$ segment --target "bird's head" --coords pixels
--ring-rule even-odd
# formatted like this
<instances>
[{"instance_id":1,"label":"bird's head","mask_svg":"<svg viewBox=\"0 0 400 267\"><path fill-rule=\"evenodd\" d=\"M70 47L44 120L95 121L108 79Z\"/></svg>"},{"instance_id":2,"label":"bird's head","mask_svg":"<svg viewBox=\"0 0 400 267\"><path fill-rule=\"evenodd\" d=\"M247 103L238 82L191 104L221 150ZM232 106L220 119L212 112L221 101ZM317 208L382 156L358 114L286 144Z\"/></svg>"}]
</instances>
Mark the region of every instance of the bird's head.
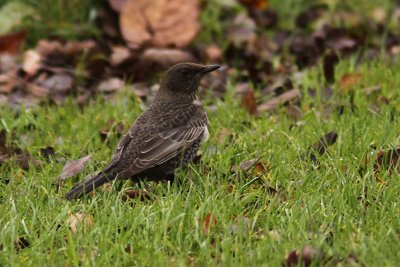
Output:
<instances>
[{"instance_id":1,"label":"bird's head","mask_svg":"<svg viewBox=\"0 0 400 267\"><path fill-rule=\"evenodd\" d=\"M161 94L184 95L193 95L196 91L203 76L219 68L219 65L206 65L206 66L193 63L179 63L169 68L166 73L161 84L160 91Z\"/></svg>"}]
</instances>

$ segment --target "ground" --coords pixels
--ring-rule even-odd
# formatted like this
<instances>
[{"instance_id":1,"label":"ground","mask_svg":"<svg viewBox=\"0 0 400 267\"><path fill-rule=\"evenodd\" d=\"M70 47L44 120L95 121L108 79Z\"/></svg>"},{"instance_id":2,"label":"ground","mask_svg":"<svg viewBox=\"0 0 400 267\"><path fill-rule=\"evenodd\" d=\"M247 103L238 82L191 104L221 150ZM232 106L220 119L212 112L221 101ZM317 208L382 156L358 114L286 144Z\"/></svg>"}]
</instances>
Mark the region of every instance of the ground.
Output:
<instances>
[{"instance_id":1,"label":"ground","mask_svg":"<svg viewBox=\"0 0 400 267\"><path fill-rule=\"evenodd\" d=\"M68 201L62 197L76 182L107 164L119 139L117 125L120 121L127 129L147 105L128 89L118 92L113 101L101 95L82 107L73 101L73 96L69 97L64 105L46 104L27 109L12 110L8 107L0 107L0 128L6 131L7 141L14 140L16 145L41 162L23 171L13 160L0 165L0 265L17 266L166 266L282 266L290 252L309 254L311 264L319 266L329 263L350 266L396 266L400 258L398 246L400 237L400 185L398 171L374 167L379 151L395 148L400 142L400 74L398 61L384 54L356 67L357 55L346 57L336 66L336 78L351 73L360 73L363 81L355 81L345 90L337 80L328 93L321 84L324 69L319 65L303 70L293 83L302 91L300 107L303 116L296 120L287 114L287 109L283 106L272 112L264 112L257 118L248 113L235 95L236 81L233 76L228 79L226 96L219 99L204 95L209 120L210 138L201 148L201 162L178 172L175 183L116 183L80 200ZM58 186L58 178L67 160L75 160L91 154L92 159L78 175ZM309 150L327 132L336 132L337 139L322 156ZM52 146L57 153L47 161L40 153L40 149ZM143 190L144 197L122 198L126 191L131 189ZM105 143L98 132L107 127L109 120L114 120ZM247 170L242 166L254 159L259 163ZM314 88L316 93L309 93L307 88ZM314 153L316 160L310 160L310 153Z\"/></svg>"}]
</instances>

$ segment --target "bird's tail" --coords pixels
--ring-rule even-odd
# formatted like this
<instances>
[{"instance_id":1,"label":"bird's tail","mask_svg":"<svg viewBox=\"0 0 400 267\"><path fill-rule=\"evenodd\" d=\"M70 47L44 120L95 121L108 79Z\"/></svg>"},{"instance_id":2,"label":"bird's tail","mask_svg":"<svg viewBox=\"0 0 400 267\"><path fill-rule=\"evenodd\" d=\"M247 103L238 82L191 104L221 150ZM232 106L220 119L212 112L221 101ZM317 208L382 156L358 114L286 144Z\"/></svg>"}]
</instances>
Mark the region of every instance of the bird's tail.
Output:
<instances>
[{"instance_id":1,"label":"bird's tail","mask_svg":"<svg viewBox=\"0 0 400 267\"><path fill-rule=\"evenodd\" d=\"M114 173L113 172L103 170L103 171L96 174L92 176L90 176L83 181L74 185L74 186L65 196L66 199L70 200L81 197L83 195L88 193L92 191L98 187L114 179L115 177Z\"/></svg>"}]
</instances>

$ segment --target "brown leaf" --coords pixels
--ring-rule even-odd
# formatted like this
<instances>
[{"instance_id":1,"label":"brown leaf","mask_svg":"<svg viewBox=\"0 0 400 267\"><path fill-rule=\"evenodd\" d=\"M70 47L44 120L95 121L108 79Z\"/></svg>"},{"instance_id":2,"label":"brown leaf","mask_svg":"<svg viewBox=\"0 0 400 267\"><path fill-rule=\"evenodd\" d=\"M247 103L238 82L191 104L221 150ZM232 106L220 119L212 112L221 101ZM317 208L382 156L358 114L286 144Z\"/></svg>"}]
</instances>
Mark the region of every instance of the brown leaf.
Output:
<instances>
[{"instance_id":1,"label":"brown leaf","mask_svg":"<svg viewBox=\"0 0 400 267\"><path fill-rule=\"evenodd\" d=\"M19 53L20 49L26 38L26 31L21 31L12 33L0 36L0 54L7 53L13 55L15 55Z\"/></svg>"},{"instance_id":2,"label":"brown leaf","mask_svg":"<svg viewBox=\"0 0 400 267\"><path fill-rule=\"evenodd\" d=\"M11 70L6 73L2 74L0 74L0 93L4 93L8 94L11 93L18 83L16 76L16 71L12 70ZM1 61L0 63L1 65Z\"/></svg>"},{"instance_id":3,"label":"brown leaf","mask_svg":"<svg viewBox=\"0 0 400 267\"><path fill-rule=\"evenodd\" d=\"M374 164L374 169L375 175L378 181L383 182L379 177L378 172L383 169L392 170L396 170L396 168L399 173L400 171L400 146L399 144L396 148L386 151L381 151L377 154L375 163Z\"/></svg>"},{"instance_id":4,"label":"brown leaf","mask_svg":"<svg viewBox=\"0 0 400 267\"><path fill-rule=\"evenodd\" d=\"M119 12L120 12L124 4L127 0L108 0L108 2L110 6L114 11Z\"/></svg>"},{"instance_id":5,"label":"brown leaf","mask_svg":"<svg viewBox=\"0 0 400 267\"><path fill-rule=\"evenodd\" d=\"M62 181L79 173L91 159L91 156L89 155L87 156L86 156L77 160L72 161L68 161L65 165L63 169L61 175L60 173L59 179Z\"/></svg>"},{"instance_id":6,"label":"brown leaf","mask_svg":"<svg viewBox=\"0 0 400 267\"><path fill-rule=\"evenodd\" d=\"M246 7L258 9L263 10L267 8L268 6L268 0L240 0L240 3L246 6Z\"/></svg>"},{"instance_id":7,"label":"brown leaf","mask_svg":"<svg viewBox=\"0 0 400 267\"><path fill-rule=\"evenodd\" d=\"M313 264L314 265L320 265L322 266L328 262L329 258L321 251L313 248L309 246L305 246L303 249L299 250L295 250L289 253L287 257L286 257L283 265L288 267L295 266L299 266L300 263L302 265L300 266L305 266L307 267Z\"/></svg>"},{"instance_id":8,"label":"brown leaf","mask_svg":"<svg viewBox=\"0 0 400 267\"><path fill-rule=\"evenodd\" d=\"M337 133L333 132L326 133L323 137L319 138L318 142L314 144L309 148L310 152L310 159L315 162L317 162L318 161L316 155L313 153L316 152L321 156L326 152L326 148L331 145L333 145L336 141L338 136Z\"/></svg>"},{"instance_id":9,"label":"brown leaf","mask_svg":"<svg viewBox=\"0 0 400 267\"><path fill-rule=\"evenodd\" d=\"M342 76L339 84L341 89L345 90L346 91L360 84L362 80L362 74L360 73L347 73Z\"/></svg>"},{"instance_id":10,"label":"brown leaf","mask_svg":"<svg viewBox=\"0 0 400 267\"><path fill-rule=\"evenodd\" d=\"M55 151L53 147L49 146L48 147L42 148L40 149L40 153L42 157L48 160L50 159L50 157L55 155Z\"/></svg>"},{"instance_id":11,"label":"brown leaf","mask_svg":"<svg viewBox=\"0 0 400 267\"><path fill-rule=\"evenodd\" d=\"M251 89L244 93L241 100L241 105L247 110L249 114L256 117L258 116L258 112L256 100L254 94L254 90Z\"/></svg>"},{"instance_id":12,"label":"brown leaf","mask_svg":"<svg viewBox=\"0 0 400 267\"><path fill-rule=\"evenodd\" d=\"M362 92L367 96L369 96L376 92L378 92L381 90L382 86L379 84L377 85L371 86L363 89Z\"/></svg>"},{"instance_id":13,"label":"brown leaf","mask_svg":"<svg viewBox=\"0 0 400 267\"><path fill-rule=\"evenodd\" d=\"M216 63L221 61L222 55L222 50L219 46L215 44L211 44L204 48L204 54L207 62L209 62Z\"/></svg>"},{"instance_id":14,"label":"brown leaf","mask_svg":"<svg viewBox=\"0 0 400 267\"><path fill-rule=\"evenodd\" d=\"M51 90L52 92L57 93L65 93L69 91L72 87L74 80L72 76L68 74L64 73L60 73L52 76L48 79L41 83L42 86Z\"/></svg>"},{"instance_id":15,"label":"brown leaf","mask_svg":"<svg viewBox=\"0 0 400 267\"><path fill-rule=\"evenodd\" d=\"M261 175L265 173L266 171L266 170L262 162L258 161L255 165L255 169L256 169L258 175Z\"/></svg>"},{"instance_id":16,"label":"brown leaf","mask_svg":"<svg viewBox=\"0 0 400 267\"><path fill-rule=\"evenodd\" d=\"M97 88L98 91L101 92L106 93L110 93L122 90L125 84L125 82L121 79L113 77L112 78L108 78L108 79L101 82L100 83Z\"/></svg>"},{"instance_id":17,"label":"brown leaf","mask_svg":"<svg viewBox=\"0 0 400 267\"><path fill-rule=\"evenodd\" d=\"M139 60L145 64L155 64L164 68L170 67L175 64L187 61L193 61L194 59L192 55L188 52L182 50L176 49L166 49L150 48L145 50L141 56Z\"/></svg>"},{"instance_id":18,"label":"brown leaf","mask_svg":"<svg viewBox=\"0 0 400 267\"><path fill-rule=\"evenodd\" d=\"M207 214L203 219L203 233L206 235L208 235L211 227L215 226L217 224L217 220L215 216L211 214Z\"/></svg>"},{"instance_id":19,"label":"brown leaf","mask_svg":"<svg viewBox=\"0 0 400 267\"><path fill-rule=\"evenodd\" d=\"M127 47L121 46L113 46L112 49L112 51L110 59L110 63L115 66L123 62L128 59L131 55L130 51Z\"/></svg>"},{"instance_id":20,"label":"brown leaf","mask_svg":"<svg viewBox=\"0 0 400 267\"><path fill-rule=\"evenodd\" d=\"M126 202L127 201L130 199L138 199L143 202L143 201L151 199L150 198L150 196L148 192L144 190L138 189L134 189L130 190L126 190L122 196L122 201Z\"/></svg>"},{"instance_id":21,"label":"brown leaf","mask_svg":"<svg viewBox=\"0 0 400 267\"><path fill-rule=\"evenodd\" d=\"M190 44L200 29L200 25L198 21L199 11L199 4L197 0L155 0L151 1L143 0L127 0L123 5L120 15L120 29L123 37L131 48L138 48L149 42L158 47L164 47L172 45L179 47L184 47Z\"/></svg>"},{"instance_id":22,"label":"brown leaf","mask_svg":"<svg viewBox=\"0 0 400 267\"><path fill-rule=\"evenodd\" d=\"M33 50L28 50L24 52L23 59L22 68L25 72L31 76L35 75L39 69L41 64L41 60L42 60L41 56L37 51Z\"/></svg>"},{"instance_id":23,"label":"brown leaf","mask_svg":"<svg viewBox=\"0 0 400 267\"><path fill-rule=\"evenodd\" d=\"M49 95L50 91L48 88L43 87L36 84L31 83L27 83L25 87L25 91L32 95L33 96L41 98L45 97Z\"/></svg>"},{"instance_id":24,"label":"brown leaf","mask_svg":"<svg viewBox=\"0 0 400 267\"><path fill-rule=\"evenodd\" d=\"M19 153L13 156L13 158L14 162L18 164L22 169L27 170L28 170L30 166L37 167L39 167L42 163L41 161L34 158L28 153Z\"/></svg>"},{"instance_id":25,"label":"brown leaf","mask_svg":"<svg viewBox=\"0 0 400 267\"><path fill-rule=\"evenodd\" d=\"M87 215L79 212L77 213L71 213L68 218L67 220L67 224L69 227L69 228L73 234L76 234L78 230L78 228L80 224L84 226L90 226L94 224L94 219L93 215L89 214Z\"/></svg>"},{"instance_id":26,"label":"brown leaf","mask_svg":"<svg viewBox=\"0 0 400 267\"><path fill-rule=\"evenodd\" d=\"M300 97L300 90L298 89L292 89L258 106L258 111L260 112L267 111L271 111L277 108L281 105L298 98Z\"/></svg>"},{"instance_id":27,"label":"brown leaf","mask_svg":"<svg viewBox=\"0 0 400 267\"><path fill-rule=\"evenodd\" d=\"M331 83L333 83L335 79L335 65L338 63L339 59L336 53L335 52L331 52L324 56L323 61L323 71L326 82Z\"/></svg>"},{"instance_id":28,"label":"brown leaf","mask_svg":"<svg viewBox=\"0 0 400 267\"><path fill-rule=\"evenodd\" d=\"M30 242L24 237L19 237L18 240L14 241L14 247L17 252L30 246Z\"/></svg>"},{"instance_id":29,"label":"brown leaf","mask_svg":"<svg viewBox=\"0 0 400 267\"><path fill-rule=\"evenodd\" d=\"M106 124L108 128L105 128L100 131L100 136L102 140L107 142L108 140L108 136L110 132L110 128L111 128L116 132L116 136L119 138L121 137L124 132L124 128L125 128L124 124L122 122L114 123L116 122L112 119L108 121L107 122Z\"/></svg>"},{"instance_id":30,"label":"brown leaf","mask_svg":"<svg viewBox=\"0 0 400 267\"><path fill-rule=\"evenodd\" d=\"M244 13L242 13L237 16L236 16L231 25L228 29L227 32L227 37L230 42L232 42L235 47L241 47L245 44L252 43L254 42L257 36L256 33L256 25L254 21Z\"/></svg>"},{"instance_id":31,"label":"brown leaf","mask_svg":"<svg viewBox=\"0 0 400 267\"><path fill-rule=\"evenodd\" d=\"M240 164L239 166L243 171L247 171L251 169L259 160L260 159L253 159L245 161L241 163Z\"/></svg>"}]
</instances>

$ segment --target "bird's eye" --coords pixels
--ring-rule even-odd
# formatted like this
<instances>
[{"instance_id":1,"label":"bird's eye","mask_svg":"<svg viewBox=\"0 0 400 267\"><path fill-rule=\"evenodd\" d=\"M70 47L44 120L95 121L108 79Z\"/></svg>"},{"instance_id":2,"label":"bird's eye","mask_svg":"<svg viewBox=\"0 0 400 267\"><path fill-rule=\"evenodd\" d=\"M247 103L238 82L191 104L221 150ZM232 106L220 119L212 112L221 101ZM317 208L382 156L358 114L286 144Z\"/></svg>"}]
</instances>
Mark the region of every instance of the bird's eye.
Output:
<instances>
[{"instance_id":1,"label":"bird's eye","mask_svg":"<svg viewBox=\"0 0 400 267\"><path fill-rule=\"evenodd\" d=\"M187 69L184 69L180 70L180 73L185 76L186 76L190 73L189 72Z\"/></svg>"}]
</instances>

